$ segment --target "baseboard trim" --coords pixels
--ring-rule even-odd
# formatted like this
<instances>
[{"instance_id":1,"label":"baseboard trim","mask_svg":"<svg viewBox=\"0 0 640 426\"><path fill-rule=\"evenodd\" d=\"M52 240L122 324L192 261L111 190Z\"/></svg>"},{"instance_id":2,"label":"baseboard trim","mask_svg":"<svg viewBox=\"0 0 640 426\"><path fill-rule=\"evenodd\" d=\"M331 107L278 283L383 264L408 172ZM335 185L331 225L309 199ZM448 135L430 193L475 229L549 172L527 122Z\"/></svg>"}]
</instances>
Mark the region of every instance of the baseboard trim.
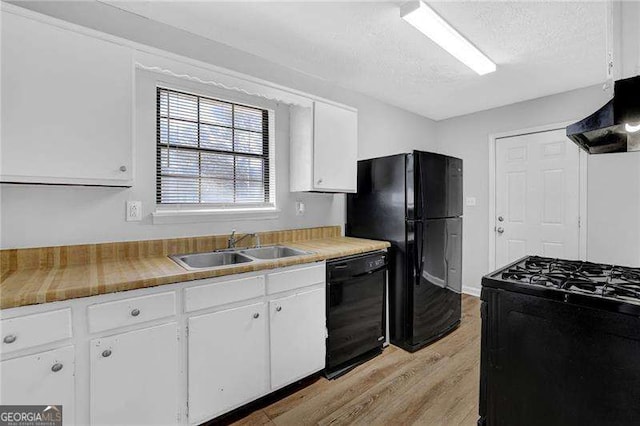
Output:
<instances>
[{"instance_id":1,"label":"baseboard trim","mask_svg":"<svg viewBox=\"0 0 640 426\"><path fill-rule=\"evenodd\" d=\"M465 294L467 294L476 297L480 297L481 289L476 287L467 286L463 286L462 288L462 292Z\"/></svg>"}]
</instances>

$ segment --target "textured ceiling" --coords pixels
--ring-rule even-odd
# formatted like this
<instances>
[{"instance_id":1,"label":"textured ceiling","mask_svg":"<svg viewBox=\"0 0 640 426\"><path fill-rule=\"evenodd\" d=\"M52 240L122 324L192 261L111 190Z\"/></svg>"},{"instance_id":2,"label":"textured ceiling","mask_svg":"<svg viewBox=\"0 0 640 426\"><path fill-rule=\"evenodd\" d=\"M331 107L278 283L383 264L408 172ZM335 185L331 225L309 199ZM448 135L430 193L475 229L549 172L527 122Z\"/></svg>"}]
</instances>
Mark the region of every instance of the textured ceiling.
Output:
<instances>
[{"instance_id":1,"label":"textured ceiling","mask_svg":"<svg viewBox=\"0 0 640 426\"><path fill-rule=\"evenodd\" d=\"M401 19L399 15L399 2L193 2L181 1L137 2L109 2L115 6L249 52L256 55L437 120L547 95L603 82L605 77L605 2L430 2L431 6L498 65L496 73L479 76L459 62Z\"/></svg>"}]
</instances>

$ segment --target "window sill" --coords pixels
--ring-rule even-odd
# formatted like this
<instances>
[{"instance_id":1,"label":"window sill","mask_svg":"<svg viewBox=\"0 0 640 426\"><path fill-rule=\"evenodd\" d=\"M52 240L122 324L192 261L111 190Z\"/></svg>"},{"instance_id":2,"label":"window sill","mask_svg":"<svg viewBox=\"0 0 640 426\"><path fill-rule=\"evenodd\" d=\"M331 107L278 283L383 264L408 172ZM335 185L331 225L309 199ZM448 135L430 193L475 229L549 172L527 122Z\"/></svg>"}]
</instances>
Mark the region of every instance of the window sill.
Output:
<instances>
[{"instance_id":1,"label":"window sill","mask_svg":"<svg viewBox=\"0 0 640 426\"><path fill-rule=\"evenodd\" d=\"M152 218L153 224L168 224L197 223L227 221L252 220L277 219L281 210L273 207L267 208L234 209L204 210L181 210L159 209L152 213Z\"/></svg>"}]
</instances>

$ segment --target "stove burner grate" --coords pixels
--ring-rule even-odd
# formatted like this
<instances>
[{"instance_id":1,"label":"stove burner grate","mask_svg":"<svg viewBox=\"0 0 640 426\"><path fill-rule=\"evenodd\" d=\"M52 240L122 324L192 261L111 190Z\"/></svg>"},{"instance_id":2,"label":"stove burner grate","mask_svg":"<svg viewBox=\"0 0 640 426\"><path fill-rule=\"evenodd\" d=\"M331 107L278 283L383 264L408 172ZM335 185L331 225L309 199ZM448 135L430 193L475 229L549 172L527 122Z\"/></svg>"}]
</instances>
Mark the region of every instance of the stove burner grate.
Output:
<instances>
[{"instance_id":1,"label":"stove burner grate","mask_svg":"<svg viewBox=\"0 0 640 426\"><path fill-rule=\"evenodd\" d=\"M628 300L640 303L640 268L633 268L586 262L532 256L500 273L502 279L506 280L564 290L583 294Z\"/></svg>"}]
</instances>

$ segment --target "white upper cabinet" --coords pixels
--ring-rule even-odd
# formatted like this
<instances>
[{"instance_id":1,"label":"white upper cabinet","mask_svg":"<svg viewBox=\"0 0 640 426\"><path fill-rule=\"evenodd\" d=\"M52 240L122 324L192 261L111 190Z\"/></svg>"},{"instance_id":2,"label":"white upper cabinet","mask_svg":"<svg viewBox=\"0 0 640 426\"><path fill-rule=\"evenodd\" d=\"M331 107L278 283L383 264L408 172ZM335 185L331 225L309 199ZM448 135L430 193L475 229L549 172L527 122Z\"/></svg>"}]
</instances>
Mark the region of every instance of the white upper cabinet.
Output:
<instances>
[{"instance_id":1,"label":"white upper cabinet","mask_svg":"<svg viewBox=\"0 0 640 426\"><path fill-rule=\"evenodd\" d=\"M291 137L290 176L290 191L315 191L324 192L355 193L357 188L357 145L358 141L357 128L357 111L336 105L318 101L314 101L312 107L292 106L290 115Z\"/></svg>"},{"instance_id":2,"label":"white upper cabinet","mask_svg":"<svg viewBox=\"0 0 640 426\"><path fill-rule=\"evenodd\" d=\"M132 115L133 57L131 49L104 40L7 12L3 10L1 31L2 135L1 170L0 181L5 182L124 186L130 186L132 178Z\"/></svg>"}]
</instances>

